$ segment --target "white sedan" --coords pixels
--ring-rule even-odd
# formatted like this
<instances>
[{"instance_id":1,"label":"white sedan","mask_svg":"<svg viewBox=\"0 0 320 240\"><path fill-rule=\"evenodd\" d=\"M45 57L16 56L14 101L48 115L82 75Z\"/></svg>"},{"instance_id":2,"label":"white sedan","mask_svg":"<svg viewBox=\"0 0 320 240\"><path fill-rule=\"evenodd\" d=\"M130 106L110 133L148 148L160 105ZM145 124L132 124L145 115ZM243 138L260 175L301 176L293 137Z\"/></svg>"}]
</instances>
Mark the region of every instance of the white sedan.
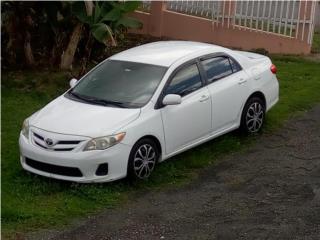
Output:
<instances>
[{"instance_id":1,"label":"white sedan","mask_svg":"<svg viewBox=\"0 0 320 240\"><path fill-rule=\"evenodd\" d=\"M249 133L258 132L263 125L266 112L278 102L279 88L275 67L267 56L252 53L232 50L211 44L183 41L162 41L139 46L117 54L105 60L79 80L71 79L69 90L32 115L24 121L19 140L22 167L26 170L43 176L78 182L102 182L111 181L129 176L140 179L147 179L155 168L156 164L186 150L238 128Z\"/></svg>"}]
</instances>

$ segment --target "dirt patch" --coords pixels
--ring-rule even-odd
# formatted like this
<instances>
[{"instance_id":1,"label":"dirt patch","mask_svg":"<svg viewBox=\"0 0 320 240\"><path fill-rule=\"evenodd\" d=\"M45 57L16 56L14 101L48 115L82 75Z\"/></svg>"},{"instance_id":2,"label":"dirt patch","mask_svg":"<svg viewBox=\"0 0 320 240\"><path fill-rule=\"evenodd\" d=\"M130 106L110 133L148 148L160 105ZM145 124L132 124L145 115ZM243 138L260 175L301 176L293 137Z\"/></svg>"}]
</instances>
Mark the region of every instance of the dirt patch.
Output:
<instances>
[{"instance_id":1,"label":"dirt patch","mask_svg":"<svg viewBox=\"0 0 320 240\"><path fill-rule=\"evenodd\" d=\"M256 145L244 153L234 154L222 160L218 164L203 171L198 180L182 188L173 189L161 192L150 192L138 198L133 199L126 205L116 209L106 211L84 221L79 225L61 232L47 232L40 236L30 235L30 238L49 239L213 239L319 239L320 233L320 106L317 106L303 117L290 121L276 133L259 137Z\"/></svg>"}]
</instances>

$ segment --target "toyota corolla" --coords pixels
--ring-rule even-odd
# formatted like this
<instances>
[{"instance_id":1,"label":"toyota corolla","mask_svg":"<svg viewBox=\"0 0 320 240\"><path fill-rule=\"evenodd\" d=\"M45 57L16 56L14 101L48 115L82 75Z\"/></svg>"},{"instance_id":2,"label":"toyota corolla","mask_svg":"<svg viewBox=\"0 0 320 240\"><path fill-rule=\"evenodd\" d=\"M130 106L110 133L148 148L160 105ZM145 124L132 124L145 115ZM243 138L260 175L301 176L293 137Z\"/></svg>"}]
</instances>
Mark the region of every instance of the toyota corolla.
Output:
<instances>
[{"instance_id":1,"label":"toyota corolla","mask_svg":"<svg viewBox=\"0 0 320 240\"><path fill-rule=\"evenodd\" d=\"M69 90L32 115L24 121L19 140L22 167L26 170L43 176L78 182L102 182L111 181L129 176L134 178L145 179L149 177L158 163L209 140L238 128L248 133L255 133L262 129L266 112L278 102L279 88L275 67L268 57L253 53L232 50L211 44L183 41L162 41L148 44L133 48L117 54L105 60L79 80L71 79Z\"/></svg>"}]
</instances>

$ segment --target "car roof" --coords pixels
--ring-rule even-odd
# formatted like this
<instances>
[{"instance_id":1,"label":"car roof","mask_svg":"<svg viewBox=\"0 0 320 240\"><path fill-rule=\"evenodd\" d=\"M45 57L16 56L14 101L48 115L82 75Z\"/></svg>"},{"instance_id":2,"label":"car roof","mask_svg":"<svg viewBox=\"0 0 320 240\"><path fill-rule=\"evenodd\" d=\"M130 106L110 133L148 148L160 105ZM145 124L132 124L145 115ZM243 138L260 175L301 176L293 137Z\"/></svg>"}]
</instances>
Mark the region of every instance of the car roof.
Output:
<instances>
[{"instance_id":1,"label":"car roof","mask_svg":"<svg viewBox=\"0 0 320 240\"><path fill-rule=\"evenodd\" d=\"M163 66L168 67L172 65L176 61L184 57L206 50L212 49L212 52L217 52L225 50L225 48L216 45L204 43L188 41L160 41L146 44L129 49L112 56L109 59L116 60L145 63L155 65Z\"/></svg>"}]
</instances>

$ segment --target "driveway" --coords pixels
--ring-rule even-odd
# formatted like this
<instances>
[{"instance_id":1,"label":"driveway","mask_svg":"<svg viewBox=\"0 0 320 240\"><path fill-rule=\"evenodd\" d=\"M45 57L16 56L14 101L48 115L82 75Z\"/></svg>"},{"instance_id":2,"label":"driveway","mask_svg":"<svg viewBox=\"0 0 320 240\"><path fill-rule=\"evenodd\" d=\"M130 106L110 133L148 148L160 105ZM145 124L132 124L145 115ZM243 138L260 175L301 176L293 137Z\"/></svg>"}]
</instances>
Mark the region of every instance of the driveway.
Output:
<instances>
[{"instance_id":1,"label":"driveway","mask_svg":"<svg viewBox=\"0 0 320 240\"><path fill-rule=\"evenodd\" d=\"M62 232L46 233L38 237L42 239L145 239L290 239L320 239L320 105L319 105L303 116L289 121L284 127L271 135L265 134L258 138L257 143L245 152L237 153L220 160L218 164L203 171L198 179L186 186L159 192L148 192L137 198L133 199L120 208L106 211L96 216L89 218Z\"/></svg>"}]
</instances>

